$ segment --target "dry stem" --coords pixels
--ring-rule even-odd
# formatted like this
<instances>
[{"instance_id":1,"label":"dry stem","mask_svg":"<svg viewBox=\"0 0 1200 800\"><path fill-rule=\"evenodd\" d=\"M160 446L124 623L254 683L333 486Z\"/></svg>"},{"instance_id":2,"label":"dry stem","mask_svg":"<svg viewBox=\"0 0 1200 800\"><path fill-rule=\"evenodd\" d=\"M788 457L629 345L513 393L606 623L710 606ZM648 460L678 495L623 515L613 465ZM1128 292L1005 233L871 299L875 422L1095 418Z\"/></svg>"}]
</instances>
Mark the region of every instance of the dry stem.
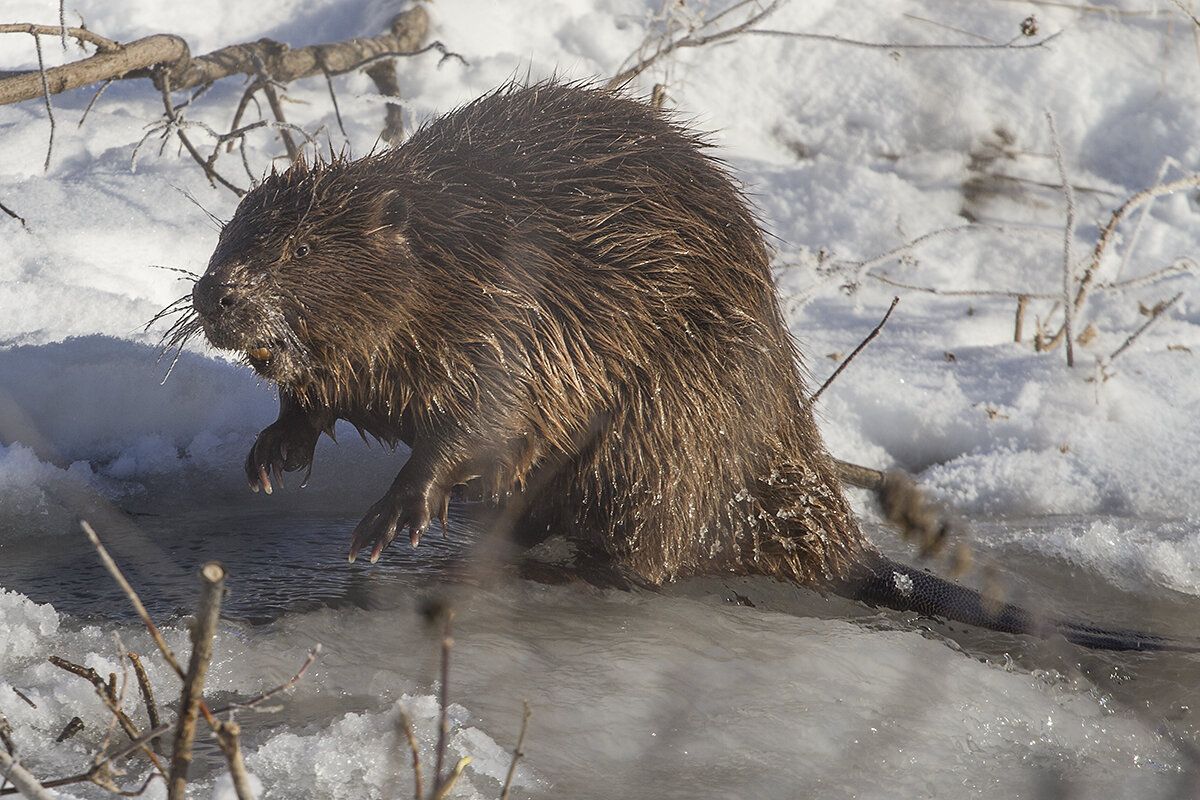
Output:
<instances>
[{"instance_id":1,"label":"dry stem","mask_svg":"<svg viewBox=\"0 0 1200 800\"><path fill-rule=\"evenodd\" d=\"M253 795L239 742L240 726L237 722L230 720L218 723L216 730L216 734L219 746L226 758L233 781L236 794L240 800L253 800Z\"/></svg>"},{"instance_id":2,"label":"dry stem","mask_svg":"<svg viewBox=\"0 0 1200 800\"><path fill-rule=\"evenodd\" d=\"M181 679L185 676L173 653L154 624L136 592L128 582L112 558L102 544L94 530L87 521L82 520L81 527L96 550L102 563L125 593L137 613L155 641L167 662Z\"/></svg>"},{"instance_id":3,"label":"dry stem","mask_svg":"<svg viewBox=\"0 0 1200 800\"><path fill-rule=\"evenodd\" d=\"M1063 287L1064 322L1063 329L1067 366L1074 367L1073 330L1075 312L1079 310L1078 304L1072 305L1070 296L1074 283L1074 270L1073 247L1076 208L1073 189L1068 180L1063 154L1053 114L1047 109L1045 113L1048 122L1056 161L1067 206L1067 213L1065 226L1062 283Z\"/></svg>"},{"instance_id":4,"label":"dry stem","mask_svg":"<svg viewBox=\"0 0 1200 800\"><path fill-rule=\"evenodd\" d=\"M513 752L513 756L499 800L507 800L519 760L524 756L523 748L529 720L531 716L531 712L527 699L523 704L524 711L522 723L517 744Z\"/></svg>"},{"instance_id":5,"label":"dry stem","mask_svg":"<svg viewBox=\"0 0 1200 800\"><path fill-rule=\"evenodd\" d=\"M400 716L400 725L405 733L412 756L412 767L415 783L414 800L422 800L423 794L423 779L419 748L411 721L406 712L401 702L397 700L397 706Z\"/></svg>"},{"instance_id":6,"label":"dry stem","mask_svg":"<svg viewBox=\"0 0 1200 800\"><path fill-rule=\"evenodd\" d=\"M212 642L218 620L225 575L223 567L218 562L209 562L201 569L202 593L197 617L192 627L193 649L181 696L177 730L174 742L168 790L168 800L185 800L186 779L192 756L192 748L204 681L212 652Z\"/></svg>"},{"instance_id":7,"label":"dry stem","mask_svg":"<svg viewBox=\"0 0 1200 800\"><path fill-rule=\"evenodd\" d=\"M0 749L0 778L13 784L20 793L28 800L56 800L56 796L52 794L12 756Z\"/></svg>"},{"instance_id":8,"label":"dry stem","mask_svg":"<svg viewBox=\"0 0 1200 800\"><path fill-rule=\"evenodd\" d=\"M826 389L841 373L849 364L880 332L898 303L900 298L896 296L893 300L884 316L871 332L837 368L809 399L809 406L814 405Z\"/></svg>"}]
</instances>

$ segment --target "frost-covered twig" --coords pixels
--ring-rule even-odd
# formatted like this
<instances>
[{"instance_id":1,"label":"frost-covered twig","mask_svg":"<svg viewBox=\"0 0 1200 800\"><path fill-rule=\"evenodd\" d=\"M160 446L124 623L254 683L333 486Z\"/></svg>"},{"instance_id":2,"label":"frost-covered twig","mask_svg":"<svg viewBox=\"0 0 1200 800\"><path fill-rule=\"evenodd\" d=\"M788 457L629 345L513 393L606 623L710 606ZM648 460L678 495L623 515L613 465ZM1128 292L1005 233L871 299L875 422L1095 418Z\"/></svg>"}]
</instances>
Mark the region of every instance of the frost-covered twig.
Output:
<instances>
[{"instance_id":1,"label":"frost-covered twig","mask_svg":"<svg viewBox=\"0 0 1200 800\"><path fill-rule=\"evenodd\" d=\"M1048 108L1045 112L1050 131L1055 159L1058 169L1067 207L1064 237L1063 270L1062 274L1064 318L1063 332L1065 337L1066 362L1069 367L1074 367L1073 330L1074 314L1078 309L1078 305L1072 305L1070 296L1074 283L1074 270L1073 247L1076 209L1073 189L1068 179L1062 149L1053 114Z\"/></svg>"},{"instance_id":2,"label":"frost-covered twig","mask_svg":"<svg viewBox=\"0 0 1200 800\"><path fill-rule=\"evenodd\" d=\"M1058 299L1061 295L1057 293L1033 293L1008 290L988 289L970 289L954 290L903 283L882 275L869 273L865 276L890 286L907 290L943 296L960 296L1001 297L1015 299Z\"/></svg>"},{"instance_id":3,"label":"frost-covered twig","mask_svg":"<svg viewBox=\"0 0 1200 800\"><path fill-rule=\"evenodd\" d=\"M1041 39L1029 42L1027 36L1020 35L1006 42L990 44L911 43L891 42L874 42L851 39L831 34L759 29L744 31L748 34L792 38L821 41L860 48L892 51L911 50L934 51L995 50L1022 50L1042 47L1056 39L1062 32L1057 32Z\"/></svg>"},{"instance_id":4,"label":"frost-covered twig","mask_svg":"<svg viewBox=\"0 0 1200 800\"><path fill-rule=\"evenodd\" d=\"M1089 288L1094 279L1111 238L1124 217L1140 206L1162 196L1182 190L1200 186L1200 173L1194 173L1178 180L1163 184L1159 184L1139 192L1130 198L1115 211L1107 224L1102 230L1093 251L1092 259L1081 277L1074 301L1074 306L1077 311L1083 303Z\"/></svg>"},{"instance_id":5,"label":"frost-covered twig","mask_svg":"<svg viewBox=\"0 0 1200 800\"><path fill-rule=\"evenodd\" d=\"M610 88L616 88L624 85L662 58L678 49L704 46L751 31L752 27L774 13L785 0L773 0L764 7L759 6L758 0L741 0L711 18L698 24L689 25L684 33L672 39L676 31L669 24L662 33L655 37L648 36L637 52L626 59L624 63L637 59L631 66L622 69L606 84ZM729 28L706 34L702 31L715 29L722 19L748 6L759 7L742 22ZM656 50L650 56L640 55L653 41ZM668 0L662 13L666 14L665 7L675 7L675 0Z\"/></svg>"}]
</instances>

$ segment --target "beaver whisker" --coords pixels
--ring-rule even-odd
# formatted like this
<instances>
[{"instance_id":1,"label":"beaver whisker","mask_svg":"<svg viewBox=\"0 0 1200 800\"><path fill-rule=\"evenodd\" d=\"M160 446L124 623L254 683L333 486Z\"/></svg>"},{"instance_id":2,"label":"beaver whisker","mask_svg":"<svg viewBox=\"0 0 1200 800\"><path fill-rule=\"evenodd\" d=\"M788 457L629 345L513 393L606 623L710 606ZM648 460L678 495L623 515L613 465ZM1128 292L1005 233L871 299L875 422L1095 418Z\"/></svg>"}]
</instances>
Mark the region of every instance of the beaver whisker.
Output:
<instances>
[{"instance_id":1,"label":"beaver whisker","mask_svg":"<svg viewBox=\"0 0 1200 800\"><path fill-rule=\"evenodd\" d=\"M163 270L182 274L184 278L190 280L194 283L200 279L201 275L198 274L184 268L166 266L155 264L147 264L147 268Z\"/></svg>"}]
</instances>

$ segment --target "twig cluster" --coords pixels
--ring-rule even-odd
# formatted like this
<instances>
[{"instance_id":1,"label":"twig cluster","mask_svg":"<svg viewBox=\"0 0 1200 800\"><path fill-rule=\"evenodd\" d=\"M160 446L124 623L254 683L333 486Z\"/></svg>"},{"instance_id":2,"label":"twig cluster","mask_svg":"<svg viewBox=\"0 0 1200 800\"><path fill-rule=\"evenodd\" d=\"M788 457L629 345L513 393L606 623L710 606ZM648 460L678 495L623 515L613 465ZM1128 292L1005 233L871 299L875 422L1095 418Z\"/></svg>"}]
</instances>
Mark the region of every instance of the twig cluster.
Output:
<instances>
[{"instance_id":1,"label":"twig cluster","mask_svg":"<svg viewBox=\"0 0 1200 800\"><path fill-rule=\"evenodd\" d=\"M253 800L253 790L240 745L241 728L232 716L236 711L254 709L268 699L297 685L322 650L318 643L291 679L254 697L213 709L203 700L203 690L220 613L226 572L218 562L209 562L200 569L201 593L197 614L190 627L192 649L186 671L149 616L143 603L86 520L81 525L106 569L121 588L154 641L164 662L178 677L182 686L173 719L163 720L141 655L126 651L117 639L121 665L133 667L149 726L141 729L124 706L127 677L119 681L115 672L104 677L93 668L80 665L58 656L50 656L50 663L89 682L109 712L109 730L87 771L54 780L39 780L22 765L8 720L0 713L0 796L18 793L31 800L51 799L48 789L80 783L92 783L112 793L127 796L140 795L154 779L166 782L168 800L184 800L199 721L211 730L228 767L239 800ZM449 742L449 683L452 610L443 607L437 618L442 622L442 644L439 731L431 792L426 796L417 739L403 706L399 707L400 724L411 750L416 800L446 798L471 760L466 756L448 768L443 765ZM117 780L126 773L118 764L138 752L148 761L151 773L137 789L122 789ZM523 749L530 712L526 702L523 721L501 797L507 799ZM83 729L84 723L76 716L64 728L57 741L63 742ZM120 728L128 741L120 745L110 744L115 728ZM173 730L168 758L161 740ZM14 688L14 692L31 706L33 702Z\"/></svg>"},{"instance_id":2,"label":"twig cluster","mask_svg":"<svg viewBox=\"0 0 1200 800\"><path fill-rule=\"evenodd\" d=\"M201 167L209 181L242 195L245 191L217 172L214 165L223 145L230 149L235 141L242 144L243 163L252 184L257 179L246 162L244 146L246 133L261 128L277 131L291 162L301 157L294 132L313 145L318 133L308 134L286 121L279 91L293 81L320 74L327 82L338 122L344 132L332 77L363 69L386 97L400 97L394 60L436 50L443 58L461 58L437 42L421 47L428 25L428 13L419 4L395 16L386 32L379 36L293 49L284 44L264 39L221 49L193 59L184 39L162 33L122 45L83 28L21 24L0 25L0 33L24 33L33 36L39 69L25 72L0 72L0 104L42 98L50 125L45 169L50 167L56 123L50 97L54 94L97 83L102 84L84 114L84 119L104 89L114 80L149 78L162 95L165 113L135 148L132 158L147 140L157 133L165 144L174 137ZM243 73L252 79L239 104L228 132L218 133L209 126L185 119L179 111L221 78ZM42 36L69 36L95 49L93 54L59 67L47 68L42 58ZM403 137L402 113L398 104L389 101L383 139L396 143ZM245 125L240 121L248 105L260 94L266 99L272 118ZM203 129L215 142L211 155L203 156L187 134L189 128ZM172 100L172 92L198 90L186 103L176 105Z\"/></svg>"},{"instance_id":3,"label":"twig cluster","mask_svg":"<svg viewBox=\"0 0 1200 800\"><path fill-rule=\"evenodd\" d=\"M110 749L111 730L86 772L54 780L39 781L20 764L9 734L4 735L7 753L0 753L0 774L6 775L13 786L5 790L0 784L0 795L18 792L28 798L50 797L47 789L88 781L118 795L140 795L153 779L165 780L170 800L184 800L197 721L202 717L214 733L227 762L239 800L252 800L253 796L238 742L239 725L231 719L221 720L217 716L238 709L251 708L271 696L294 686L313 662L320 648L315 648L291 680L252 699L214 710L201 699L224 589L225 569L216 562L206 563L200 572L202 592L197 618L191 628L192 652L186 672L145 610L143 604L86 520L81 525L104 565L126 595L155 642L164 661L181 680L183 686L174 721L163 722L141 658L119 646L122 664L133 665L149 722L149 730L141 730L124 708L124 680L119 686L115 672L104 678L92 668L82 666L55 655L49 658L53 664L90 682L110 714L110 728L116 724L124 733L129 743ZM141 752L148 760L153 771L138 790L123 790L116 781L123 772L115 765L136 752ZM162 759L159 737L175 729L169 762ZM61 742L83 727L76 717L59 738Z\"/></svg>"}]
</instances>

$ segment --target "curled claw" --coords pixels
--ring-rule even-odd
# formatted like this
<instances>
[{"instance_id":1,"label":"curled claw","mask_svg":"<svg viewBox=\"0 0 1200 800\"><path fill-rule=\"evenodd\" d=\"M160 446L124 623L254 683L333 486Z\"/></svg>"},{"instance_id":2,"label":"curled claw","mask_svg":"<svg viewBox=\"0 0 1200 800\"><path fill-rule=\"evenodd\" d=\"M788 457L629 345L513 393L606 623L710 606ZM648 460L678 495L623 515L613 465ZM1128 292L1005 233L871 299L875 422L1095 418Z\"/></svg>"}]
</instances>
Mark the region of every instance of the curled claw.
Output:
<instances>
[{"instance_id":1,"label":"curled claw","mask_svg":"<svg viewBox=\"0 0 1200 800\"><path fill-rule=\"evenodd\" d=\"M400 532L407 528L411 545L415 548L431 523L430 507L436 508L445 536L449 499L449 492L435 487L395 487L373 506L354 530L349 553L349 561L353 563L361 551L370 546L370 563L376 563L383 551L387 548Z\"/></svg>"},{"instance_id":2,"label":"curled claw","mask_svg":"<svg viewBox=\"0 0 1200 800\"><path fill-rule=\"evenodd\" d=\"M314 449L320 431L310 426L281 420L263 430L257 437L246 459L245 470L249 486L253 492L262 491L270 495L276 486L284 488L283 473L306 469L302 486L306 485L311 474Z\"/></svg>"},{"instance_id":3,"label":"curled claw","mask_svg":"<svg viewBox=\"0 0 1200 800\"><path fill-rule=\"evenodd\" d=\"M264 465L258 465L258 480L257 485L261 487L264 492L269 495L273 491L269 473ZM252 489L255 488L255 484L252 484Z\"/></svg>"}]
</instances>

